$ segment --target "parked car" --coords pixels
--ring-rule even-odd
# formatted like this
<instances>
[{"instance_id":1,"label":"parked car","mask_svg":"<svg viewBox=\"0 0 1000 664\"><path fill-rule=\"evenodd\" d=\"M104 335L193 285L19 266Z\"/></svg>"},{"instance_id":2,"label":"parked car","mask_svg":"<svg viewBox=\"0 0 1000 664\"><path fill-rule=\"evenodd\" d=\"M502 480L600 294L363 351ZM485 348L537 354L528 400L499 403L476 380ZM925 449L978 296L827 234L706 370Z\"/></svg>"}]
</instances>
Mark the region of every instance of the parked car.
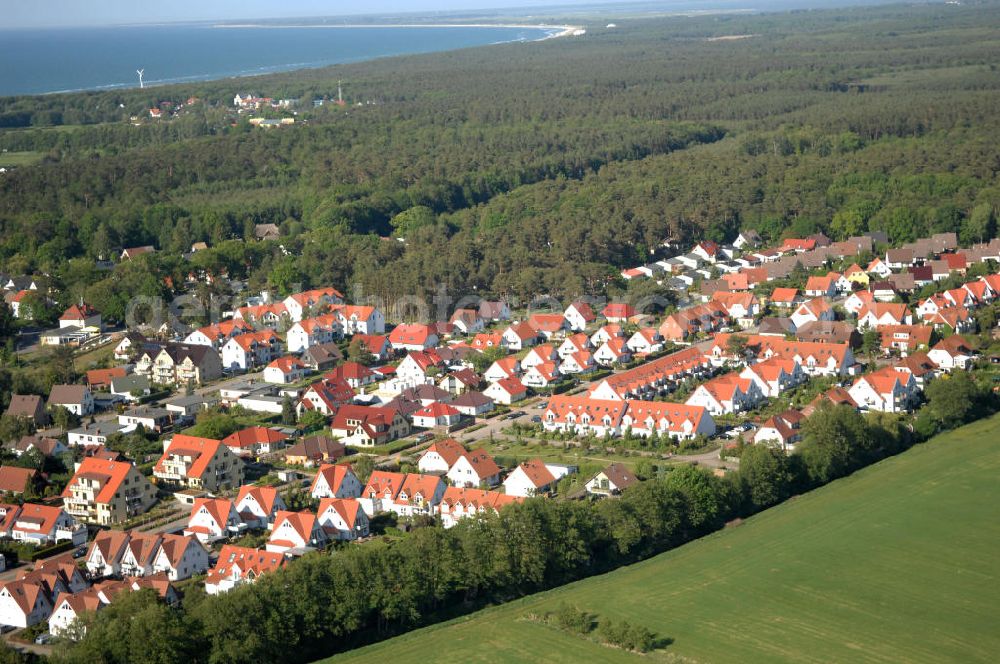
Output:
<instances>
[{"instance_id":1,"label":"parked car","mask_svg":"<svg viewBox=\"0 0 1000 664\"><path fill-rule=\"evenodd\" d=\"M46 632L39 635L35 640L35 644L40 645L45 645L51 642L52 636L50 632Z\"/></svg>"},{"instance_id":2,"label":"parked car","mask_svg":"<svg viewBox=\"0 0 1000 664\"><path fill-rule=\"evenodd\" d=\"M541 423L542 419L541 416L536 415L531 418L532 423Z\"/></svg>"}]
</instances>

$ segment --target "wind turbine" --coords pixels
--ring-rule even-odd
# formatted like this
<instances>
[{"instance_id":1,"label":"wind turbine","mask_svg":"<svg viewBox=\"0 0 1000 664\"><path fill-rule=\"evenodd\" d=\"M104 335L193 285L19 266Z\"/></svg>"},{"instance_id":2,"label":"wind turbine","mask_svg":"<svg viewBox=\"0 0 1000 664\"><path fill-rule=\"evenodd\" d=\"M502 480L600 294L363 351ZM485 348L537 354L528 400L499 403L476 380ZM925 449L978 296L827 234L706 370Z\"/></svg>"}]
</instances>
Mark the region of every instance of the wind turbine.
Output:
<instances>
[{"instance_id":1,"label":"wind turbine","mask_svg":"<svg viewBox=\"0 0 1000 664\"><path fill-rule=\"evenodd\" d=\"M139 69L135 71L138 75L140 87L141 89L144 88L144 84L143 79L144 69Z\"/></svg>"}]
</instances>

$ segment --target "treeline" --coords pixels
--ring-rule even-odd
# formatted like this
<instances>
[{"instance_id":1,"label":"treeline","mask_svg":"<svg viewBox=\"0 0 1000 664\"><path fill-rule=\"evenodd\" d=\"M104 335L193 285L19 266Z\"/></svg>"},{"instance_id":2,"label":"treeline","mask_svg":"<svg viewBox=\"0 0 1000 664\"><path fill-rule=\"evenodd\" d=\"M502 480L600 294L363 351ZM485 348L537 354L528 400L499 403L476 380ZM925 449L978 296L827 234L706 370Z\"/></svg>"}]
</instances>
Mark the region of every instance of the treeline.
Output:
<instances>
[{"instance_id":1,"label":"treeline","mask_svg":"<svg viewBox=\"0 0 1000 664\"><path fill-rule=\"evenodd\" d=\"M873 230L887 231L893 243L952 229L967 243L992 236L1000 200L995 135L1000 129L993 48L1000 7L985 5L865 8L807 13L622 22L616 31L590 30L586 38L473 49L241 80L238 89L306 100L329 93L344 78L352 106L316 108L304 103L296 126L265 132L231 118L232 80L140 90L0 99L0 113L60 113L63 121L105 123L0 132L0 148L44 152L43 162L0 176L0 269L10 273L45 272L58 292L98 299L117 320L132 293L170 295L189 271L223 272L282 292L292 283L325 284L375 295L387 310L399 296L427 295L443 284L453 292L528 299L542 292L562 296L620 294L619 269L650 261L663 241L731 240L741 228L756 228L767 240L822 231L836 238ZM144 264L147 277L119 267L112 273L83 266L126 246L154 244L162 254ZM125 119L164 98L182 100L192 95L202 100L176 119L132 127ZM278 224L281 243L248 243L256 223ZM179 256L200 240L213 247L187 262ZM754 35L738 41L705 41L723 35Z\"/></svg>"},{"instance_id":2,"label":"treeline","mask_svg":"<svg viewBox=\"0 0 1000 664\"><path fill-rule=\"evenodd\" d=\"M847 406L823 406L804 424L801 453L791 456L762 445L742 449L739 471L721 478L691 465L661 469L661 474L626 491L620 498L595 502L533 499L503 509L500 514L465 520L453 528L419 527L403 538L348 545L328 555L309 554L280 571L221 596L211 597L194 587L188 589L181 608L174 613L160 606L154 595L135 595L85 619L86 635L57 658L65 662L185 661L230 664L258 662L308 662L417 627L642 560L715 530L731 519L745 517L903 450L932 434L984 416L996 410L996 397L964 372L932 383L927 394L929 401L912 432L903 416L875 414L863 418Z\"/></svg>"}]
</instances>

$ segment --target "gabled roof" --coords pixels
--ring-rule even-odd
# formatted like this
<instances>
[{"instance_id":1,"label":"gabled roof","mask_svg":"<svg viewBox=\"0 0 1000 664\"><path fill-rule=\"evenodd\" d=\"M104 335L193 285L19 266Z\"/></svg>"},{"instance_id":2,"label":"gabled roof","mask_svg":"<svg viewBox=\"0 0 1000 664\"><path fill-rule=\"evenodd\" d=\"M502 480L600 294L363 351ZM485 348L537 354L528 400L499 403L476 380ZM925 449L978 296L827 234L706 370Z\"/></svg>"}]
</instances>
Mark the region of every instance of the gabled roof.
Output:
<instances>
[{"instance_id":1,"label":"gabled roof","mask_svg":"<svg viewBox=\"0 0 1000 664\"><path fill-rule=\"evenodd\" d=\"M72 490L76 482L83 478L100 481L100 489L96 497L96 502L103 503L109 503L112 499L133 466L129 463L105 460L94 457L87 457L82 460L78 469L62 494L63 498L72 496Z\"/></svg>"},{"instance_id":2,"label":"gabled roof","mask_svg":"<svg viewBox=\"0 0 1000 664\"><path fill-rule=\"evenodd\" d=\"M188 456L193 458L187 473L187 477L202 477L210 463L222 445L222 441L176 433L161 457L154 467L154 471L163 471L165 462L171 455Z\"/></svg>"},{"instance_id":3,"label":"gabled roof","mask_svg":"<svg viewBox=\"0 0 1000 664\"><path fill-rule=\"evenodd\" d=\"M356 499L350 498L345 499L331 498L325 498L320 500L317 513L320 517L331 508L343 519L349 529L354 529L358 514L362 509L360 504Z\"/></svg>"},{"instance_id":4,"label":"gabled roof","mask_svg":"<svg viewBox=\"0 0 1000 664\"><path fill-rule=\"evenodd\" d=\"M236 505L240 505L248 495L261 507L264 512L269 514L273 511L276 502L279 496L278 491L275 487L269 486L263 486L245 485L240 488L236 501Z\"/></svg>"},{"instance_id":5,"label":"gabled roof","mask_svg":"<svg viewBox=\"0 0 1000 664\"><path fill-rule=\"evenodd\" d=\"M535 458L521 463L518 467L524 474L535 489L539 489L549 485L555 482L555 478L545 465L542 460Z\"/></svg>"},{"instance_id":6,"label":"gabled roof","mask_svg":"<svg viewBox=\"0 0 1000 664\"><path fill-rule=\"evenodd\" d=\"M640 482L628 467L620 463L613 463L601 471L615 487L621 490Z\"/></svg>"},{"instance_id":7,"label":"gabled roof","mask_svg":"<svg viewBox=\"0 0 1000 664\"><path fill-rule=\"evenodd\" d=\"M225 528L231 510L233 506L231 500L220 498L197 498L193 504L189 517L189 519L193 519L202 509L206 510L219 527Z\"/></svg>"},{"instance_id":8,"label":"gabled roof","mask_svg":"<svg viewBox=\"0 0 1000 664\"><path fill-rule=\"evenodd\" d=\"M343 464L339 465L333 464L322 464L319 468L310 488L310 492L314 491L321 477L324 480L331 491L336 493L339 489L344 481L349 475L353 475L353 468L348 464Z\"/></svg>"},{"instance_id":9,"label":"gabled roof","mask_svg":"<svg viewBox=\"0 0 1000 664\"><path fill-rule=\"evenodd\" d=\"M243 448L266 444L274 444L282 442L288 439L288 436L280 432L270 428L261 426L255 426L240 430L223 439L222 443L227 446L233 448Z\"/></svg>"},{"instance_id":10,"label":"gabled roof","mask_svg":"<svg viewBox=\"0 0 1000 664\"><path fill-rule=\"evenodd\" d=\"M442 458L449 468L460 458L467 455L467 451L463 445L457 441L450 438L433 443L421 456L424 456L432 452L436 453Z\"/></svg>"}]
</instances>

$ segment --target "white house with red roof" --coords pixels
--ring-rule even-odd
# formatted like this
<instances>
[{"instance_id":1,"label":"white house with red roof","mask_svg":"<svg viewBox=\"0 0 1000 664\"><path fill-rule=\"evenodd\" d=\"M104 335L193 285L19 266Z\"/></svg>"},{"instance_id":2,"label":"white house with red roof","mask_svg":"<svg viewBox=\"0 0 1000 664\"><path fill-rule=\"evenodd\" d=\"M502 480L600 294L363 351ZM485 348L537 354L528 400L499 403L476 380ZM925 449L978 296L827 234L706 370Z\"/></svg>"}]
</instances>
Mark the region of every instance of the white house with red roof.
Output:
<instances>
[{"instance_id":1,"label":"white house with red roof","mask_svg":"<svg viewBox=\"0 0 1000 664\"><path fill-rule=\"evenodd\" d=\"M973 349L961 335L952 335L941 340L928 352L928 356L941 370L948 371L955 369L965 369L975 356Z\"/></svg>"},{"instance_id":2,"label":"white house with red roof","mask_svg":"<svg viewBox=\"0 0 1000 664\"><path fill-rule=\"evenodd\" d=\"M519 376L522 371L520 361L516 356L508 356L495 361L483 374L484 379L488 382L496 382L502 379Z\"/></svg>"},{"instance_id":3,"label":"white house with red roof","mask_svg":"<svg viewBox=\"0 0 1000 664\"><path fill-rule=\"evenodd\" d=\"M487 387L482 393L496 403L509 405L527 398L528 390L518 377L510 377L498 380Z\"/></svg>"},{"instance_id":4,"label":"white house with red roof","mask_svg":"<svg viewBox=\"0 0 1000 664\"><path fill-rule=\"evenodd\" d=\"M421 351L436 347L440 339L431 326L424 324L402 324L395 327L388 336L389 343L394 350Z\"/></svg>"},{"instance_id":5,"label":"white house with red roof","mask_svg":"<svg viewBox=\"0 0 1000 664\"><path fill-rule=\"evenodd\" d=\"M277 513L271 533L265 548L269 552L295 555L308 549L324 546L327 541L327 536L320 524L316 514L308 512L299 512L281 511Z\"/></svg>"},{"instance_id":6,"label":"white house with red roof","mask_svg":"<svg viewBox=\"0 0 1000 664\"><path fill-rule=\"evenodd\" d=\"M362 495L363 486L349 464L322 464L319 468L310 487L310 494L314 499L331 498L356 498Z\"/></svg>"},{"instance_id":7,"label":"white house with red roof","mask_svg":"<svg viewBox=\"0 0 1000 664\"><path fill-rule=\"evenodd\" d=\"M519 351L532 346L538 341L539 335L538 331L526 322L520 322L509 325L502 333L502 337L505 342L508 349L514 351Z\"/></svg>"},{"instance_id":8,"label":"white house with red roof","mask_svg":"<svg viewBox=\"0 0 1000 664\"><path fill-rule=\"evenodd\" d=\"M632 352L624 338L620 337L614 337L605 342L594 352L593 357L596 363L608 367L617 364L624 364L631 360Z\"/></svg>"},{"instance_id":9,"label":"white house with red roof","mask_svg":"<svg viewBox=\"0 0 1000 664\"><path fill-rule=\"evenodd\" d=\"M805 287L805 295L808 297L826 297L831 298L835 296L837 292L837 288L836 279L828 275L824 276L810 276L807 280Z\"/></svg>"},{"instance_id":10,"label":"white house with red roof","mask_svg":"<svg viewBox=\"0 0 1000 664\"><path fill-rule=\"evenodd\" d=\"M9 625L16 628L24 628L35 625L48 619L53 609L53 605L48 591L42 583L28 579L22 580L12 580L0 585L0 625Z\"/></svg>"},{"instance_id":11,"label":"white house with red roof","mask_svg":"<svg viewBox=\"0 0 1000 664\"><path fill-rule=\"evenodd\" d=\"M0 514L2 518L3 535L15 541L20 541L42 546L68 540L77 546L87 542L87 529L60 507L30 503L26 503L20 506L14 505L0 505Z\"/></svg>"},{"instance_id":12,"label":"white house with red roof","mask_svg":"<svg viewBox=\"0 0 1000 664\"><path fill-rule=\"evenodd\" d=\"M698 257L702 260L706 262L714 263L722 257L720 253L720 247L716 242L709 240L704 240L695 245L690 253Z\"/></svg>"},{"instance_id":13,"label":"white house with red roof","mask_svg":"<svg viewBox=\"0 0 1000 664\"><path fill-rule=\"evenodd\" d=\"M597 348L615 338L625 338L625 334L620 324L606 324L596 331L590 338L591 346Z\"/></svg>"},{"instance_id":14,"label":"white house with red roof","mask_svg":"<svg viewBox=\"0 0 1000 664\"><path fill-rule=\"evenodd\" d=\"M595 322L597 318L589 304L580 300L569 305L563 314L569 330L577 332L583 332L591 324Z\"/></svg>"},{"instance_id":15,"label":"white house with red roof","mask_svg":"<svg viewBox=\"0 0 1000 664\"><path fill-rule=\"evenodd\" d=\"M221 549L216 566L206 575L205 586L207 594L212 595L223 593L244 584L251 584L261 577L285 566L288 560L283 554L267 552L262 550L230 545L226 545Z\"/></svg>"},{"instance_id":16,"label":"white house with red roof","mask_svg":"<svg viewBox=\"0 0 1000 664\"><path fill-rule=\"evenodd\" d=\"M385 330L385 322L383 314L375 306L359 305L333 305L333 313L336 315L344 335L382 335Z\"/></svg>"},{"instance_id":17,"label":"white house with red roof","mask_svg":"<svg viewBox=\"0 0 1000 664\"><path fill-rule=\"evenodd\" d=\"M797 307L791 315L790 319L797 329L811 322L822 321L831 321L835 320L835 312L827 300L821 297L817 297L804 302Z\"/></svg>"},{"instance_id":18,"label":"white house with red roof","mask_svg":"<svg viewBox=\"0 0 1000 664\"><path fill-rule=\"evenodd\" d=\"M663 340L657 329L652 327L644 327L636 331L626 342L626 347L634 354L641 355L645 355L658 352L663 349Z\"/></svg>"},{"instance_id":19,"label":"white house with red roof","mask_svg":"<svg viewBox=\"0 0 1000 664\"><path fill-rule=\"evenodd\" d=\"M912 325L912 317L905 303L879 302L874 302L858 312L857 324L859 328L876 328L893 325Z\"/></svg>"},{"instance_id":20,"label":"white house with red roof","mask_svg":"<svg viewBox=\"0 0 1000 664\"><path fill-rule=\"evenodd\" d=\"M441 357L433 350L411 352L397 365L395 374L398 379L412 385L418 385L427 382L427 372L433 368L440 368L444 363Z\"/></svg>"},{"instance_id":21,"label":"white house with red roof","mask_svg":"<svg viewBox=\"0 0 1000 664\"><path fill-rule=\"evenodd\" d=\"M311 314L322 313L332 305L343 303L343 295L335 289L326 287L296 293L288 296L283 302L292 321L297 322Z\"/></svg>"},{"instance_id":22,"label":"white house with red roof","mask_svg":"<svg viewBox=\"0 0 1000 664\"><path fill-rule=\"evenodd\" d=\"M766 398L756 383L752 380L740 377L734 374L726 374L698 386L685 402L686 405L703 406L711 415L718 415L734 413L752 409Z\"/></svg>"},{"instance_id":23,"label":"white house with red roof","mask_svg":"<svg viewBox=\"0 0 1000 664\"><path fill-rule=\"evenodd\" d=\"M228 447L236 456L255 458L261 455L269 454L283 448L287 440L288 436L274 429L260 426L254 426L245 428L230 435L222 440L222 444Z\"/></svg>"},{"instance_id":24,"label":"white house with red roof","mask_svg":"<svg viewBox=\"0 0 1000 664\"><path fill-rule=\"evenodd\" d=\"M289 328L286 334L286 343L287 351L291 353L299 353L311 347L334 341L342 332L334 314L328 314L322 316L305 319L297 322Z\"/></svg>"},{"instance_id":25,"label":"white house with red roof","mask_svg":"<svg viewBox=\"0 0 1000 664\"><path fill-rule=\"evenodd\" d=\"M259 530L271 528L277 513L287 509L283 499L277 489L271 486L264 486L244 485L240 489L234 504L234 508L242 521L248 528Z\"/></svg>"},{"instance_id":26,"label":"white house with red roof","mask_svg":"<svg viewBox=\"0 0 1000 664\"><path fill-rule=\"evenodd\" d=\"M887 366L869 374L859 377L848 391L860 409L893 413L909 411L920 391L912 374L908 371L897 371L895 367Z\"/></svg>"},{"instance_id":27,"label":"white house with red roof","mask_svg":"<svg viewBox=\"0 0 1000 664\"><path fill-rule=\"evenodd\" d=\"M530 387L541 388L546 387L551 384L558 381L561 377L559 365L551 361L547 361L531 367L525 372L521 379L522 384Z\"/></svg>"},{"instance_id":28,"label":"white house with red roof","mask_svg":"<svg viewBox=\"0 0 1000 664\"><path fill-rule=\"evenodd\" d=\"M371 516L380 512L391 511L401 516L413 516L419 514L432 514L435 506L439 503L446 487L445 483L436 475L394 473L376 470L372 473L359 501L367 514Z\"/></svg>"},{"instance_id":29,"label":"white house with red roof","mask_svg":"<svg viewBox=\"0 0 1000 664\"><path fill-rule=\"evenodd\" d=\"M510 496L529 497L541 495L552 491L559 479L574 472L576 468L562 464L546 463L540 459L533 459L521 463L517 468L509 474L503 483L505 494Z\"/></svg>"},{"instance_id":30,"label":"white house with red roof","mask_svg":"<svg viewBox=\"0 0 1000 664\"><path fill-rule=\"evenodd\" d=\"M416 411L411 415L414 426L422 428L450 427L460 422L462 415L458 410L449 404L441 402L436 402L423 407Z\"/></svg>"},{"instance_id":31,"label":"white house with red roof","mask_svg":"<svg viewBox=\"0 0 1000 664\"><path fill-rule=\"evenodd\" d=\"M328 540L350 541L369 536L369 519L359 501L353 498L324 498L320 502L317 512L318 521Z\"/></svg>"},{"instance_id":32,"label":"white house with red roof","mask_svg":"<svg viewBox=\"0 0 1000 664\"><path fill-rule=\"evenodd\" d=\"M297 382L305 378L308 372L308 368L302 361L295 357L289 356L285 356L276 359L270 362L263 371L263 378L265 382L276 384L288 384Z\"/></svg>"},{"instance_id":33,"label":"white house with red roof","mask_svg":"<svg viewBox=\"0 0 1000 664\"><path fill-rule=\"evenodd\" d=\"M247 527L239 515L231 500L220 498L197 498L194 503L190 513L187 527L183 531L183 535L196 537L203 543L208 544L239 533Z\"/></svg>"},{"instance_id":34,"label":"white house with red roof","mask_svg":"<svg viewBox=\"0 0 1000 664\"><path fill-rule=\"evenodd\" d=\"M485 321L481 318L477 309L456 309L449 321L453 325L453 329L461 335L471 335L481 331L485 328Z\"/></svg>"},{"instance_id":35,"label":"white house with red roof","mask_svg":"<svg viewBox=\"0 0 1000 664\"><path fill-rule=\"evenodd\" d=\"M754 434L753 440L754 444L777 447L787 452L793 452L798 442L801 438L801 432L798 428L798 425L779 415L775 415L763 422Z\"/></svg>"},{"instance_id":36,"label":"white house with red roof","mask_svg":"<svg viewBox=\"0 0 1000 664\"><path fill-rule=\"evenodd\" d=\"M808 378L797 361L793 359L773 357L748 366L741 371L740 377L752 380L757 386L765 397L776 397L788 390L806 382Z\"/></svg>"},{"instance_id":37,"label":"white house with red roof","mask_svg":"<svg viewBox=\"0 0 1000 664\"><path fill-rule=\"evenodd\" d=\"M496 486L500 480L500 469L491 455L483 449L469 450L457 459L448 470L447 477L452 486L461 487Z\"/></svg>"},{"instance_id":38,"label":"white house with red roof","mask_svg":"<svg viewBox=\"0 0 1000 664\"><path fill-rule=\"evenodd\" d=\"M273 359L281 355L284 349L280 339L273 331L266 330L242 334L232 337L223 344L220 352L223 369L246 371L266 365Z\"/></svg>"},{"instance_id":39,"label":"white house with red roof","mask_svg":"<svg viewBox=\"0 0 1000 664\"><path fill-rule=\"evenodd\" d=\"M352 388L345 382L333 382L325 380L313 384L308 387L297 405L296 409L299 416L308 411L314 410L326 416L332 416L340 406L351 402L354 398L355 394Z\"/></svg>"},{"instance_id":40,"label":"white house with red roof","mask_svg":"<svg viewBox=\"0 0 1000 664\"><path fill-rule=\"evenodd\" d=\"M557 356L562 359L582 351L586 351L591 349L590 338L585 334L581 333L577 333L566 338L557 348ZM548 357L550 360L555 358Z\"/></svg>"},{"instance_id":41,"label":"white house with red roof","mask_svg":"<svg viewBox=\"0 0 1000 664\"><path fill-rule=\"evenodd\" d=\"M82 304L69 306L59 319L59 328L76 327L83 329L86 328L95 328L99 331L102 326L102 321L101 314L89 304L81 303Z\"/></svg>"},{"instance_id":42,"label":"white house with red roof","mask_svg":"<svg viewBox=\"0 0 1000 664\"><path fill-rule=\"evenodd\" d=\"M449 438L435 442L423 452L418 462L418 470L425 474L446 474L456 461L467 453L465 447L457 441Z\"/></svg>"},{"instance_id":43,"label":"white house with red roof","mask_svg":"<svg viewBox=\"0 0 1000 664\"><path fill-rule=\"evenodd\" d=\"M606 305L602 310L602 314L609 323L625 323L630 318L636 314L634 307L627 303L615 303L613 302Z\"/></svg>"},{"instance_id":44,"label":"white house with red roof","mask_svg":"<svg viewBox=\"0 0 1000 664\"><path fill-rule=\"evenodd\" d=\"M863 290L854 292L846 298L843 305L845 310L850 313L857 315L859 312L875 303L875 298L871 291Z\"/></svg>"},{"instance_id":45,"label":"white house with red roof","mask_svg":"<svg viewBox=\"0 0 1000 664\"><path fill-rule=\"evenodd\" d=\"M485 491L474 488L465 488L453 486L447 488L437 509L444 528L450 528L457 524L461 519L469 518L488 513L498 513L504 506L522 502L524 498L510 495L495 491Z\"/></svg>"},{"instance_id":46,"label":"white house with red roof","mask_svg":"<svg viewBox=\"0 0 1000 664\"><path fill-rule=\"evenodd\" d=\"M566 357L562 361L558 366L559 374L576 374L585 373L593 371L597 368L593 353L588 350L583 350Z\"/></svg>"},{"instance_id":47,"label":"white house with red roof","mask_svg":"<svg viewBox=\"0 0 1000 664\"><path fill-rule=\"evenodd\" d=\"M548 362L554 362L558 361L560 357L555 345L551 344L544 344L531 349L521 360L520 365L523 372L535 366Z\"/></svg>"}]
</instances>

